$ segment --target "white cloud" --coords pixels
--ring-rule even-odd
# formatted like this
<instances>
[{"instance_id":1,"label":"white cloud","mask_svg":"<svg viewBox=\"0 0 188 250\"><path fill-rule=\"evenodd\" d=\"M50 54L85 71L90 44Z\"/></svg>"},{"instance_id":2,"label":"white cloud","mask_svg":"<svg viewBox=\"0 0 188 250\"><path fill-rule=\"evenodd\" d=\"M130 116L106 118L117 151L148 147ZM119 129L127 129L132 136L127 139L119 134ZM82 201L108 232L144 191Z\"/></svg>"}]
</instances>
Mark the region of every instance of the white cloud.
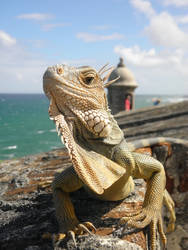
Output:
<instances>
[{"instance_id":1,"label":"white cloud","mask_svg":"<svg viewBox=\"0 0 188 250\"><path fill-rule=\"evenodd\" d=\"M149 38L152 43L152 47L156 46L156 48L146 50L142 50L139 46L128 47L116 46L114 50L118 55L124 56L128 64L132 67L139 82L140 80L140 92L145 93L157 93L161 92L163 94L181 94L188 93L188 86L187 82L188 76L188 56L187 58L188 50L188 34L177 24L184 24L188 23L188 15L177 16L173 16L166 12L157 13L153 8L150 1L138 0L130 0L130 2L135 9L145 14L149 21L148 25L144 29L144 34ZM165 0L165 4L168 5L172 4L178 6L188 6L188 0L185 1L181 0ZM155 49L160 47L160 50Z\"/></svg>"},{"instance_id":2,"label":"white cloud","mask_svg":"<svg viewBox=\"0 0 188 250\"><path fill-rule=\"evenodd\" d=\"M42 29L45 31L49 31L55 28L60 27L70 26L70 23L52 23L50 24L51 23L42 25Z\"/></svg>"},{"instance_id":3,"label":"white cloud","mask_svg":"<svg viewBox=\"0 0 188 250\"><path fill-rule=\"evenodd\" d=\"M140 46L135 46L128 48L121 46L116 46L114 49L115 53L125 56L126 60L130 63L134 65L136 65L140 67L151 67L161 65L165 63L165 62L164 58L159 57L161 56L156 55L156 52L154 48L151 49L147 51L146 50L142 50L138 47Z\"/></svg>"},{"instance_id":4,"label":"white cloud","mask_svg":"<svg viewBox=\"0 0 188 250\"><path fill-rule=\"evenodd\" d=\"M50 14L38 13L30 13L26 14L22 14L16 17L19 19L32 20L38 21L42 21L50 19L54 18L52 17L54 16Z\"/></svg>"},{"instance_id":5,"label":"white cloud","mask_svg":"<svg viewBox=\"0 0 188 250\"><path fill-rule=\"evenodd\" d=\"M12 46L16 44L16 39L12 37L7 33L2 30L0 30L0 46L3 46L8 47Z\"/></svg>"},{"instance_id":6,"label":"white cloud","mask_svg":"<svg viewBox=\"0 0 188 250\"><path fill-rule=\"evenodd\" d=\"M13 37L8 34L8 33L4 31L0 31L0 73L1 77L0 86L0 93L43 93L42 82L42 77L44 72L49 65L57 64L57 61L49 60L45 58L41 57L41 55L36 53L30 52L27 48L26 44L23 46ZM64 61L64 63L74 65L80 65L99 64L92 59L83 58L81 59ZM32 46L35 41L29 41L30 43L32 42ZM35 42L40 43L40 39L39 41ZM63 63L63 61L62 61L58 63ZM27 45L31 47L30 44Z\"/></svg>"},{"instance_id":7,"label":"white cloud","mask_svg":"<svg viewBox=\"0 0 188 250\"><path fill-rule=\"evenodd\" d=\"M88 33L82 32L81 32L77 34L76 37L84 41L85 42L96 42L100 41L115 40L119 40L124 38L124 35L118 33L114 33L110 35L101 35Z\"/></svg>"},{"instance_id":8,"label":"white cloud","mask_svg":"<svg viewBox=\"0 0 188 250\"><path fill-rule=\"evenodd\" d=\"M153 48L149 50L143 50L138 46L129 47L117 46L114 48L114 52L119 55L125 57L125 62L134 74L139 85L138 92L148 94L154 93L159 94L183 94L188 92L188 86L187 82L188 76L188 60L184 53L182 49L177 49L172 52L167 50L158 52Z\"/></svg>"},{"instance_id":9,"label":"white cloud","mask_svg":"<svg viewBox=\"0 0 188 250\"><path fill-rule=\"evenodd\" d=\"M23 78L23 74L18 72L16 73L16 77L20 82Z\"/></svg>"},{"instance_id":10,"label":"white cloud","mask_svg":"<svg viewBox=\"0 0 188 250\"><path fill-rule=\"evenodd\" d=\"M130 0L131 5L138 10L143 13L148 17L153 17L151 16L155 15L155 12L153 8L152 7L151 3L149 1L141 0Z\"/></svg>"},{"instance_id":11,"label":"white cloud","mask_svg":"<svg viewBox=\"0 0 188 250\"><path fill-rule=\"evenodd\" d=\"M0 76L1 74L0 91L2 93L21 93L28 92L33 93L42 92L42 75L44 71L47 67L48 63L46 60L40 58L40 55L36 55L29 52L18 43L15 38L11 37L9 34L4 31L0 31Z\"/></svg>"},{"instance_id":12,"label":"white cloud","mask_svg":"<svg viewBox=\"0 0 188 250\"><path fill-rule=\"evenodd\" d=\"M188 34L183 31L180 29L172 16L166 12L162 12L162 13L153 17L150 22L149 26L144 29L146 33L154 44L161 46L174 48L188 48Z\"/></svg>"},{"instance_id":13,"label":"white cloud","mask_svg":"<svg viewBox=\"0 0 188 250\"><path fill-rule=\"evenodd\" d=\"M141 67L155 67L167 65L173 65L178 68L178 67L182 62L183 55L183 51L179 49L175 50L173 54L172 55L171 51L166 52L168 51L157 52L154 48L147 50L141 50L139 46L135 46L127 48L122 46L116 46L114 49L115 53L116 53L125 57L128 62L133 65ZM186 71L187 73L188 75L188 71Z\"/></svg>"},{"instance_id":14,"label":"white cloud","mask_svg":"<svg viewBox=\"0 0 188 250\"><path fill-rule=\"evenodd\" d=\"M162 12L158 14L156 13L151 4L149 1L139 0L130 0L130 2L134 8L143 13L149 18L149 25L144 29L145 33L149 38L155 45L161 46L169 48L188 48L188 34L181 29L178 25L178 23L183 24L184 24L188 23L188 16L186 15L184 16L174 17L167 12ZM182 1L182 5L184 3L185 5L185 1ZM177 1L173 1L174 3ZM186 2L188 3L188 0Z\"/></svg>"},{"instance_id":15,"label":"white cloud","mask_svg":"<svg viewBox=\"0 0 188 250\"><path fill-rule=\"evenodd\" d=\"M176 22L182 24L187 24L188 22L188 15L184 15L186 16L179 16L175 17Z\"/></svg>"},{"instance_id":16,"label":"white cloud","mask_svg":"<svg viewBox=\"0 0 188 250\"><path fill-rule=\"evenodd\" d=\"M188 0L164 0L164 3L163 1L164 5L175 5L173 6L179 7L188 6Z\"/></svg>"}]
</instances>

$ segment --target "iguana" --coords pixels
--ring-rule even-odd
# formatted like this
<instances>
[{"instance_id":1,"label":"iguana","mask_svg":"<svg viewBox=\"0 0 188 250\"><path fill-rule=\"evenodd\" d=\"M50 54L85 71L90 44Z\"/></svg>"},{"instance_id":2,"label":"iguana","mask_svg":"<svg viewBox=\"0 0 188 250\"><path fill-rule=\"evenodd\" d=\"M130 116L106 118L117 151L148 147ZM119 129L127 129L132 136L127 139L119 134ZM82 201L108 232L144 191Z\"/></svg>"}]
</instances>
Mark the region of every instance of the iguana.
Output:
<instances>
[{"instance_id":1,"label":"iguana","mask_svg":"<svg viewBox=\"0 0 188 250\"><path fill-rule=\"evenodd\" d=\"M166 203L170 213L170 219L169 230L173 230L175 220L174 203L165 188L166 182L165 172L162 164L155 159L145 154L134 152L134 148L124 139L124 135L109 110L106 96L104 88L113 82L106 82L109 76L101 77L106 71L105 67L98 71L88 66L79 67L77 68L64 65L56 65L51 67L48 67L43 77L43 85L44 91L50 101L49 110L49 117L55 122L57 131L60 135L63 142L67 148L73 165L55 177L52 186L57 219L59 224L59 238L64 238L71 234L75 242L75 236L86 232L95 231L94 225L90 222L80 223L75 215L74 208L68 194L83 187L93 196L103 200L117 201L126 198L134 188L133 178L143 178L147 183L147 188L143 204L142 210L136 212L128 217L121 218L120 223L123 224L127 222L130 227L143 228L150 224L151 236L151 250L156 249L156 231L158 227L163 244L166 245L166 237L163 228L163 224L161 212L163 202Z\"/></svg>"}]
</instances>

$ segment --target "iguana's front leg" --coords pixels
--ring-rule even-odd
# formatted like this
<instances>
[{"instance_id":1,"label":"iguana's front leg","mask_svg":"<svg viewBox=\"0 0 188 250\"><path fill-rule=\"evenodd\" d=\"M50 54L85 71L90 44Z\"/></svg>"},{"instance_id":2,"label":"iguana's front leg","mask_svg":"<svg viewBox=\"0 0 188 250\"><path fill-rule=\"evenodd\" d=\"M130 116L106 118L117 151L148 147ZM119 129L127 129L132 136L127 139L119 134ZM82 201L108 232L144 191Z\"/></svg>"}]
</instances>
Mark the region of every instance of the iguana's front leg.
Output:
<instances>
[{"instance_id":1,"label":"iguana's front leg","mask_svg":"<svg viewBox=\"0 0 188 250\"><path fill-rule=\"evenodd\" d=\"M83 184L75 172L73 167L69 167L61 173L56 176L53 182L52 186L53 190L53 194L57 220L59 224L59 233L56 237L56 240L65 238L68 235L72 236L73 239L76 245L75 238L75 234L82 234L85 232L91 233L90 232L89 230L95 230L95 227L89 222L80 223L77 218L74 211L74 208L70 199L69 194L69 193L77 190L81 188Z\"/></svg>"},{"instance_id":2,"label":"iguana's front leg","mask_svg":"<svg viewBox=\"0 0 188 250\"><path fill-rule=\"evenodd\" d=\"M161 236L163 244L166 245L166 237L163 230L161 211L164 196L165 192L166 179L164 169L162 164L158 161L151 157L147 155L132 152L132 156L135 162L134 167L131 174L134 178L142 178L146 180L147 184L147 188L144 201L142 210L138 213L134 214L129 217L123 217L120 222L122 223L128 222L128 225L138 228L143 228L150 224L151 234L151 249L154 250L156 247L156 232L157 226ZM127 162L126 155L128 154L123 155L123 149L114 151L114 160L121 165L126 167ZM129 168L131 173L130 166ZM121 154L119 153L121 150Z\"/></svg>"},{"instance_id":3,"label":"iguana's front leg","mask_svg":"<svg viewBox=\"0 0 188 250\"><path fill-rule=\"evenodd\" d=\"M166 178L163 166L160 162L151 157L147 155L137 153L133 153L134 158L136 163L135 171L133 173L133 177L137 178L141 178L145 179L147 183L147 187L144 201L142 210L139 215L134 216L129 220L128 224L134 226L138 228L142 228L150 224L151 240L151 249L156 249L156 234L157 226L162 239L163 245L166 245L166 237L163 230L163 222L161 213L166 183Z\"/></svg>"}]
</instances>

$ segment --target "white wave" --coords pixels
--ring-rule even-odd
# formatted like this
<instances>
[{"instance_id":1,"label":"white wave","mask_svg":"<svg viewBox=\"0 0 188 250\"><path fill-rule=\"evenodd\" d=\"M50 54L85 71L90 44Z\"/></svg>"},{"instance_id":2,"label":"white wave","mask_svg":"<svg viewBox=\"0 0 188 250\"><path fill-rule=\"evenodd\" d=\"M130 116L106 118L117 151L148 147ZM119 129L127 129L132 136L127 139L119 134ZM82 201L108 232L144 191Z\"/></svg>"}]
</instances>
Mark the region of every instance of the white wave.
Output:
<instances>
[{"instance_id":1,"label":"white wave","mask_svg":"<svg viewBox=\"0 0 188 250\"><path fill-rule=\"evenodd\" d=\"M40 130L39 130L38 129L37 134L42 134L46 131Z\"/></svg>"},{"instance_id":2,"label":"white wave","mask_svg":"<svg viewBox=\"0 0 188 250\"><path fill-rule=\"evenodd\" d=\"M14 146L10 146L3 148L6 149L10 149L8 150L15 149L17 148L17 145L12 145Z\"/></svg>"},{"instance_id":3,"label":"white wave","mask_svg":"<svg viewBox=\"0 0 188 250\"><path fill-rule=\"evenodd\" d=\"M56 132L56 129L50 129L52 130L48 130L51 132Z\"/></svg>"},{"instance_id":4,"label":"white wave","mask_svg":"<svg viewBox=\"0 0 188 250\"><path fill-rule=\"evenodd\" d=\"M162 101L164 102L173 103L180 102L188 100L188 97L167 97Z\"/></svg>"},{"instance_id":5,"label":"white wave","mask_svg":"<svg viewBox=\"0 0 188 250\"><path fill-rule=\"evenodd\" d=\"M54 149L58 149L60 147L52 146L49 148Z\"/></svg>"},{"instance_id":6,"label":"white wave","mask_svg":"<svg viewBox=\"0 0 188 250\"><path fill-rule=\"evenodd\" d=\"M173 103L180 102L188 100L188 96L150 96L152 97L147 97L146 102L147 103L154 103L152 102L156 99L160 99L162 105L163 102L164 104L167 103Z\"/></svg>"},{"instance_id":7,"label":"white wave","mask_svg":"<svg viewBox=\"0 0 188 250\"><path fill-rule=\"evenodd\" d=\"M15 154L3 154L3 158L4 157L7 159L11 159L15 157Z\"/></svg>"}]
</instances>

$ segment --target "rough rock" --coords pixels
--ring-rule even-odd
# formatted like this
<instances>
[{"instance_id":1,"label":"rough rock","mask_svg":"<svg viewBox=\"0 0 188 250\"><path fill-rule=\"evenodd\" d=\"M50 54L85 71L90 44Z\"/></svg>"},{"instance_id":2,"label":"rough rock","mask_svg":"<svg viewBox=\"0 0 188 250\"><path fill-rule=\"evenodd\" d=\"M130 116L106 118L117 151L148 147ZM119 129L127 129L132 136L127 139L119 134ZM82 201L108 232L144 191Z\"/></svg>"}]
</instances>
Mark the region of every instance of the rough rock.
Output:
<instances>
[{"instance_id":1,"label":"rough rock","mask_svg":"<svg viewBox=\"0 0 188 250\"><path fill-rule=\"evenodd\" d=\"M183 226L178 225L176 228L176 230L170 234L168 236L167 249L180 250L187 250L188 248L188 233L181 227Z\"/></svg>"},{"instance_id":2,"label":"rough rock","mask_svg":"<svg viewBox=\"0 0 188 250\"><path fill-rule=\"evenodd\" d=\"M69 240L60 244L53 244L52 240L46 240L41 237L45 232L58 233L58 228L52 199L51 188L47 186L45 189L40 186L46 181L51 182L55 172L61 171L71 164L66 149L60 149L46 153L25 157L15 160L11 160L3 161L0 165L0 187L1 191L0 214L0 245L2 250L25 249L29 250L40 249L75 249L73 242ZM145 183L141 180L136 180L136 186L135 191L126 199L120 202L112 202L96 200L92 198L82 189L72 193L72 200L75 205L76 214L81 221L91 221L97 228L96 236L81 236L77 238L78 242L77 249L147 249L147 243L146 235L148 235L148 229L140 230L136 230L132 228L117 226L120 217L140 208L142 204L145 190Z\"/></svg>"},{"instance_id":3,"label":"rough rock","mask_svg":"<svg viewBox=\"0 0 188 250\"><path fill-rule=\"evenodd\" d=\"M145 189L145 183L141 180L135 180L136 187L134 192L126 199L120 202L107 202L91 199L83 189L73 193L71 197L75 206L78 218L82 221L91 221L97 227L97 231L96 235L85 235L77 237L77 248L74 245L72 239L62 242L55 243L51 240L44 239L42 235L47 232L54 233L58 233L58 227L55 214L50 185L54 175L70 165L70 160L66 149L63 148L46 153L24 157L19 159L2 161L0 164L0 249L5 250L25 249L29 250L52 249L130 249L147 249L148 245L149 232L148 228L139 231L132 228L118 226L119 218L127 214L140 208L142 205ZM187 249L188 239L188 220L187 216L188 206L188 187L187 183L188 169L188 143L175 143L161 145L150 148L140 149L141 152L151 154L157 158L162 157L166 172L167 178L167 188L176 203L177 226L176 231L168 236L168 249ZM154 108L150 109L137 112L123 114L119 114L117 118L120 125L126 131L126 135L130 139L135 139L154 136L170 136L187 139L187 132L188 102L167 106L166 111L164 106ZM164 208L164 217L166 223L168 214ZM42 187L47 181L49 185L44 188ZM153 127L158 126L159 132ZM158 245L157 249L161 249L158 240ZM169 121L169 131L167 125Z\"/></svg>"},{"instance_id":4,"label":"rough rock","mask_svg":"<svg viewBox=\"0 0 188 250\"><path fill-rule=\"evenodd\" d=\"M136 244L125 240L122 240L116 237L104 236L92 235L88 235L90 236L78 236L77 239L77 249L88 250L98 249L101 250L109 249L128 250L142 250L143 248ZM63 246L60 242L59 246L56 245L54 249L57 250L62 249L60 250L75 249L75 245L74 245L73 241L69 241L66 245L67 246Z\"/></svg>"}]
</instances>

